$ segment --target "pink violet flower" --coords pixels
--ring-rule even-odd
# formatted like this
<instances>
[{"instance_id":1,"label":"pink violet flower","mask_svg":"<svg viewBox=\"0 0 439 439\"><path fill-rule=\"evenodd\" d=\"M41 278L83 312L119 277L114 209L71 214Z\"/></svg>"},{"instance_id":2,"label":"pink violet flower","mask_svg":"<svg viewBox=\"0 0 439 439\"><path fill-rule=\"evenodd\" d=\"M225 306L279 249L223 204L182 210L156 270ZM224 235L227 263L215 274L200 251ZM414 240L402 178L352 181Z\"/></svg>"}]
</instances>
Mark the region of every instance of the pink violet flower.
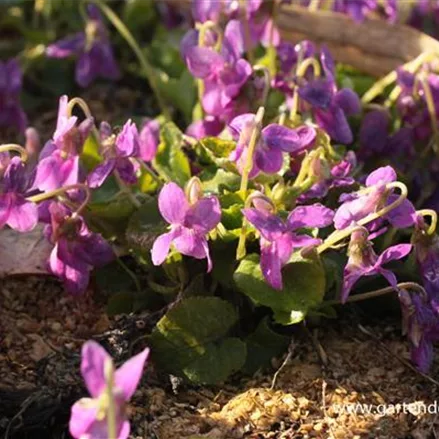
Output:
<instances>
[{"instance_id":1,"label":"pink violet flower","mask_svg":"<svg viewBox=\"0 0 439 439\"><path fill-rule=\"evenodd\" d=\"M70 434L76 439L109 439L107 420L109 406L108 377L107 369L114 367L110 356L103 347L94 341L88 341L83 345L81 355L81 373L91 398L82 398L72 406L69 427ZM128 439L130 431L130 424L127 418L126 404L130 400L139 384L150 350L147 348L127 361L115 371L112 386L112 397L114 401L116 416L117 439Z\"/></svg>"},{"instance_id":2,"label":"pink violet flower","mask_svg":"<svg viewBox=\"0 0 439 439\"><path fill-rule=\"evenodd\" d=\"M147 120L144 122L139 134L139 157L146 162L151 162L155 158L160 141L160 125L158 121L153 119L154 120Z\"/></svg>"},{"instance_id":3,"label":"pink violet flower","mask_svg":"<svg viewBox=\"0 0 439 439\"><path fill-rule=\"evenodd\" d=\"M365 182L365 186L370 189L366 192L359 192L344 194L340 197L342 204L337 210L334 217L334 224L336 229L343 229L352 225L368 215L377 211L392 203L398 199L398 195L393 194L393 190L387 189L387 184L397 181L397 174L391 166L386 166L377 169L370 173ZM384 217L389 223L395 227L400 228L408 227L414 224L415 218L415 211L414 207L410 201L405 199L399 206L389 211Z\"/></svg>"},{"instance_id":4,"label":"pink violet flower","mask_svg":"<svg viewBox=\"0 0 439 439\"><path fill-rule=\"evenodd\" d=\"M83 293L89 284L90 272L94 267L102 266L114 259L114 253L109 243L99 234L90 231L82 218L74 215L63 205L57 202L52 202L48 208L50 216L50 224L46 225L44 233L48 240L55 245L51 253L49 260L49 268L51 272L62 280L67 291L72 294L78 295Z\"/></svg>"},{"instance_id":5,"label":"pink violet flower","mask_svg":"<svg viewBox=\"0 0 439 439\"><path fill-rule=\"evenodd\" d=\"M305 125L294 129L277 124L271 124L262 129L255 148L253 166L249 174L250 178L255 177L261 171L268 174L272 174L280 171L282 167L284 152L290 153L294 156L300 154L312 144L316 136L316 132L314 128ZM241 173L247 161L247 153L252 133L255 128L255 114L248 113L235 117L229 125L229 129L232 135L237 141L236 149L231 153L229 159L235 162Z\"/></svg>"},{"instance_id":6,"label":"pink violet flower","mask_svg":"<svg viewBox=\"0 0 439 439\"><path fill-rule=\"evenodd\" d=\"M159 195L158 202L160 212L163 217L170 225L170 231L159 236L155 241L151 250L152 260L154 265L161 265L165 260L172 244L181 254L199 259L207 258L208 268L209 272L212 268L212 262L210 256L206 235L217 226L221 218L221 208L217 196L209 196L203 197L199 191L189 191L188 197L179 186L172 182L166 184L161 190Z\"/></svg>"},{"instance_id":7,"label":"pink violet flower","mask_svg":"<svg viewBox=\"0 0 439 439\"><path fill-rule=\"evenodd\" d=\"M25 195L29 190L33 178L33 174L28 172L24 164L19 157L13 157L8 163L3 176L0 176L0 229L6 224L12 228L20 232L27 232L33 229L36 225L38 221L38 209L35 203L26 200Z\"/></svg>"},{"instance_id":8,"label":"pink violet flower","mask_svg":"<svg viewBox=\"0 0 439 439\"><path fill-rule=\"evenodd\" d=\"M58 112L57 125L52 140L48 141L41 152L39 158L39 163L37 167L34 187L44 192L48 191L52 191L64 186L75 184L80 180L80 155L82 151L84 143L90 133L93 126L93 118L87 118L78 125L78 117L68 115L68 97L64 94L60 99Z\"/></svg>"},{"instance_id":9,"label":"pink violet flower","mask_svg":"<svg viewBox=\"0 0 439 439\"><path fill-rule=\"evenodd\" d=\"M100 187L111 173L115 171L126 184L134 184L137 180L135 165L130 160L131 157L136 157L139 152L139 134L136 125L129 119L124 125L120 133L116 136L112 134L111 126L106 122L102 122L100 126L100 135L103 149L102 154L105 160L95 168L90 174L87 179L90 187L95 188Z\"/></svg>"}]
</instances>

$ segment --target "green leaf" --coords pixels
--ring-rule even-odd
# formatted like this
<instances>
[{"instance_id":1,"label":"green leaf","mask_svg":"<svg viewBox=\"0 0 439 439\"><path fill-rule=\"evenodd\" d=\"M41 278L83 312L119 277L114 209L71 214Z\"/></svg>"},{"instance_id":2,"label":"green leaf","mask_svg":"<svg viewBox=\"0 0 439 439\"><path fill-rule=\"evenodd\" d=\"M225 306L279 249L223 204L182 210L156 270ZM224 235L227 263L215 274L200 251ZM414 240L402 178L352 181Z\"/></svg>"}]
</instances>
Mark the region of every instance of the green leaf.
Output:
<instances>
[{"instance_id":1,"label":"green leaf","mask_svg":"<svg viewBox=\"0 0 439 439\"><path fill-rule=\"evenodd\" d=\"M200 145L213 155L214 157L219 158L228 158L231 152L235 150L236 146L236 142L228 140L224 140L214 137L207 137L199 141Z\"/></svg>"},{"instance_id":2,"label":"green leaf","mask_svg":"<svg viewBox=\"0 0 439 439\"><path fill-rule=\"evenodd\" d=\"M83 150L80 158L86 169L89 171L93 170L98 164L102 162L102 157L99 152L99 145L94 135L90 134L87 138L84 144Z\"/></svg>"},{"instance_id":3,"label":"green leaf","mask_svg":"<svg viewBox=\"0 0 439 439\"><path fill-rule=\"evenodd\" d=\"M151 24L156 17L155 9L153 0L126 0L122 13L123 21L127 26L131 32L136 32L146 27Z\"/></svg>"},{"instance_id":4,"label":"green leaf","mask_svg":"<svg viewBox=\"0 0 439 439\"><path fill-rule=\"evenodd\" d=\"M326 284L324 268L317 256L309 259L299 258L293 262L288 263L282 270L284 288L280 291L272 288L267 283L262 273L259 263L259 255L251 254L242 260L234 275L234 280L239 290L248 296L257 304L269 307L274 311L275 320L284 325L288 325L300 322L304 319L309 309L317 307L322 301L325 291Z\"/></svg>"},{"instance_id":5,"label":"green leaf","mask_svg":"<svg viewBox=\"0 0 439 439\"><path fill-rule=\"evenodd\" d=\"M184 369L184 373L189 380L202 384L214 384L225 381L232 373L241 369L245 363L246 355L246 344L239 339L230 337L221 342L219 345L215 344L208 345L205 354L201 356Z\"/></svg>"},{"instance_id":6,"label":"green leaf","mask_svg":"<svg viewBox=\"0 0 439 439\"><path fill-rule=\"evenodd\" d=\"M245 372L251 374L262 368L266 368L271 366L271 359L280 355L287 349L290 342L290 337L276 333L270 326L268 317L264 317L259 324L254 333L248 336L246 340L247 346L247 357L244 369Z\"/></svg>"},{"instance_id":7,"label":"green leaf","mask_svg":"<svg viewBox=\"0 0 439 439\"><path fill-rule=\"evenodd\" d=\"M162 217L159 210L157 198L149 197L135 213L130 218L126 231L126 237L128 244L134 251L137 255L143 257L146 261L150 261L150 251L155 240L159 235L166 232L167 226Z\"/></svg>"},{"instance_id":8,"label":"green leaf","mask_svg":"<svg viewBox=\"0 0 439 439\"><path fill-rule=\"evenodd\" d=\"M191 176L189 161L181 148L182 144L182 133L172 121L164 124L161 130L160 135L161 142L160 143L157 154L154 160L154 167L166 180L173 181L182 186L188 181Z\"/></svg>"},{"instance_id":9,"label":"green leaf","mask_svg":"<svg viewBox=\"0 0 439 439\"><path fill-rule=\"evenodd\" d=\"M241 367L245 360L245 350L240 341L232 338L225 338L230 329L238 320L237 312L231 304L217 297L190 297L173 306L157 324L151 336L151 345L158 365L171 373L185 377L196 382L211 384L226 379L228 375ZM220 365L219 369L212 366L215 361Z\"/></svg>"},{"instance_id":10,"label":"green leaf","mask_svg":"<svg viewBox=\"0 0 439 439\"><path fill-rule=\"evenodd\" d=\"M128 274L126 270L116 260L94 271L96 283L100 290L107 294L115 294L127 291L134 290L136 286L132 278Z\"/></svg>"},{"instance_id":11,"label":"green leaf","mask_svg":"<svg viewBox=\"0 0 439 439\"><path fill-rule=\"evenodd\" d=\"M132 312L133 308L134 296L132 292L121 292L111 296L108 301L107 305L106 310L107 315L111 317L120 314L127 314Z\"/></svg>"},{"instance_id":12,"label":"green leaf","mask_svg":"<svg viewBox=\"0 0 439 439\"><path fill-rule=\"evenodd\" d=\"M205 190L217 193L221 193L225 189L232 191L238 190L240 186L240 176L234 173L226 171L223 169L219 169L213 174L201 173L200 178L203 182L203 186Z\"/></svg>"},{"instance_id":13,"label":"green leaf","mask_svg":"<svg viewBox=\"0 0 439 439\"><path fill-rule=\"evenodd\" d=\"M114 236L123 234L125 232L129 219L135 210L135 208L129 198L124 194L120 192L108 199L105 200L106 196L103 191L99 194L96 194L96 198L102 200L98 202L94 201L89 203L87 211L85 215L88 221L106 237L109 238Z\"/></svg>"}]
</instances>

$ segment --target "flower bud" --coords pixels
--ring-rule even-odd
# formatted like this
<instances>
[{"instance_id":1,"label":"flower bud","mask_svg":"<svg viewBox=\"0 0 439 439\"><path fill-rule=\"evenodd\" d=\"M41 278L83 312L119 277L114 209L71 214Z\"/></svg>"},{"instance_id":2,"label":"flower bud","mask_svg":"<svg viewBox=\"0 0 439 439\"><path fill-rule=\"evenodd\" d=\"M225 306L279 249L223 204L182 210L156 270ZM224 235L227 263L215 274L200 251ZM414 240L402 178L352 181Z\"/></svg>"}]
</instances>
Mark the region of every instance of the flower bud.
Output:
<instances>
[{"instance_id":1,"label":"flower bud","mask_svg":"<svg viewBox=\"0 0 439 439\"><path fill-rule=\"evenodd\" d=\"M199 178L197 177L192 177L188 182L186 186L185 193L186 191L186 196L190 204L195 204L202 196L203 195L202 184Z\"/></svg>"}]
</instances>

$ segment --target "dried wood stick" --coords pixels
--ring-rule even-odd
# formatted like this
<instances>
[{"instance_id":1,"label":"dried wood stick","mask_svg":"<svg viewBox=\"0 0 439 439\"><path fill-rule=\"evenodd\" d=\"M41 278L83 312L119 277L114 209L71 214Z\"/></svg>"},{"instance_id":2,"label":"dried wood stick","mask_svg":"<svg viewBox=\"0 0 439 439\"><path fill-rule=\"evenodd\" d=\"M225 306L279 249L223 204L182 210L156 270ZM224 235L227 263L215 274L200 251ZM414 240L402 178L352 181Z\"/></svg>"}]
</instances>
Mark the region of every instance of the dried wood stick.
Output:
<instances>
[{"instance_id":1,"label":"dried wood stick","mask_svg":"<svg viewBox=\"0 0 439 439\"><path fill-rule=\"evenodd\" d=\"M295 43L305 39L311 40L317 44L326 44L337 61L350 65L363 72L377 77L385 75L399 66L415 58L424 52L439 53L439 41L415 29L405 25L387 23L384 19L368 18L362 23L357 23L350 17L344 14L321 10L311 11L304 7L298 6L293 1L293 5L283 4L279 6L276 21L283 39ZM165 0L174 6L186 11L191 8L191 0Z\"/></svg>"}]
</instances>

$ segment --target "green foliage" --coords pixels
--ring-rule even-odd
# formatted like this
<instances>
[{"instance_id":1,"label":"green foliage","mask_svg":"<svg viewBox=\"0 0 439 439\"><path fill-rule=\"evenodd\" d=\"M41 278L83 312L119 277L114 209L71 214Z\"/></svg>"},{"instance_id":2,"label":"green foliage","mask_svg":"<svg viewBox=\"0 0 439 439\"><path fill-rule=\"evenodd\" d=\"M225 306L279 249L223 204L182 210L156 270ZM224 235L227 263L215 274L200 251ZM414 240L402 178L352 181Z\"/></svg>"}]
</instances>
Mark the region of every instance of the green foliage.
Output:
<instances>
[{"instance_id":1,"label":"green foliage","mask_svg":"<svg viewBox=\"0 0 439 439\"><path fill-rule=\"evenodd\" d=\"M127 227L128 221L135 209L129 197L121 191L113 177L109 177L101 187L93 192L91 201L88 205L85 215L89 222L98 229L108 238L122 235Z\"/></svg>"},{"instance_id":2,"label":"green foliage","mask_svg":"<svg viewBox=\"0 0 439 439\"><path fill-rule=\"evenodd\" d=\"M270 326L268 317L264 317L259 324L255 331L246 338L247 348L247 357L244 372L251 374L255 373L258 369L270 367L272 359L282 354L288 347L290 341L290 337L276 333Z\"/></svg>"},{"instance_id":3,"label":"green foliage","mask_svg":"<svg viewBox=\"0 0 439 439\"><path fill-rule=\"evenodd\" d=\"M152 334L151 339L152 352L158 365L171 373L184 377L194 382L202 384L214 384L225 380L228 376L242 367L246 357L246 346L240 339L226 336L238 319L238 314L231 304L217 297L190 297L172 306L166 314L158 323Z\"/></svg>"},{"instance_id":4,"label":"green foliage","mask_svg":"<svg viewBox=\"0 0 439 439\"><path fill-rule=\"evenodd\" d=\"M87 170L90 171L94 169L98 164L102 162L102 157L99 152L99 145L94 135L90 134L84 143L83 150L80 157L82 162Z\"/></svg>"},{"instance_id":5,"label":"green foliage","mask_svg":"<svg viewBox=\"0 0 439 439\"><path fill-rule=\"evenodd\" d=\"M163 125L160 134L160 142L156 156L154 160L154 167L165 180L173 181L182 186L188 181L191 176L189 161L182 149L182 133L173 122L168 122Z\"/></svg>"},{"instance_id":6,"label":"green foliage","mask_svg":"<svg viewBox=\"0 0 439 439\"><path fill-rule=\"evenodd\" d=\"M212 154L215 158L227 158L231 152L235 150L236 146L236 142L227 140L223 140L215 137L206 137L200 141L200 145Z\"/></svg>"},{"instance_id":7,"label":"green foliage","mask_svg":"<svg viewBox=\"0 0 439 439\"><path fill-rule=\"evenodd\" d=\"M323 265L317 257L310 259L300 258L287 264L282 271L284 287L281 291L274 289L267 284L263 276L259 263L259 255L251 254L241 261L234 275L234 279L238 289L252 299L256 304L266 306L273 310L275 319L279 324L288 325L297 323L303 320L309 310L318 306L324 297L326 283Z\"/></svg>"},{"instance_id":8,"label":"green foliage","mask_svg":"<svg viewBox=\"0 0 439 439\"><path fill-rule=\"evenodd\" d=\"M133 250L136 255L144 262L150 261L150 251L155 240L158 236L166 231L167 226L162 217L158 208L158 202L156 198L148 197L142 205L130 218L126 231L126 239L128 244Z\"/></svg>"}]
</instances>

